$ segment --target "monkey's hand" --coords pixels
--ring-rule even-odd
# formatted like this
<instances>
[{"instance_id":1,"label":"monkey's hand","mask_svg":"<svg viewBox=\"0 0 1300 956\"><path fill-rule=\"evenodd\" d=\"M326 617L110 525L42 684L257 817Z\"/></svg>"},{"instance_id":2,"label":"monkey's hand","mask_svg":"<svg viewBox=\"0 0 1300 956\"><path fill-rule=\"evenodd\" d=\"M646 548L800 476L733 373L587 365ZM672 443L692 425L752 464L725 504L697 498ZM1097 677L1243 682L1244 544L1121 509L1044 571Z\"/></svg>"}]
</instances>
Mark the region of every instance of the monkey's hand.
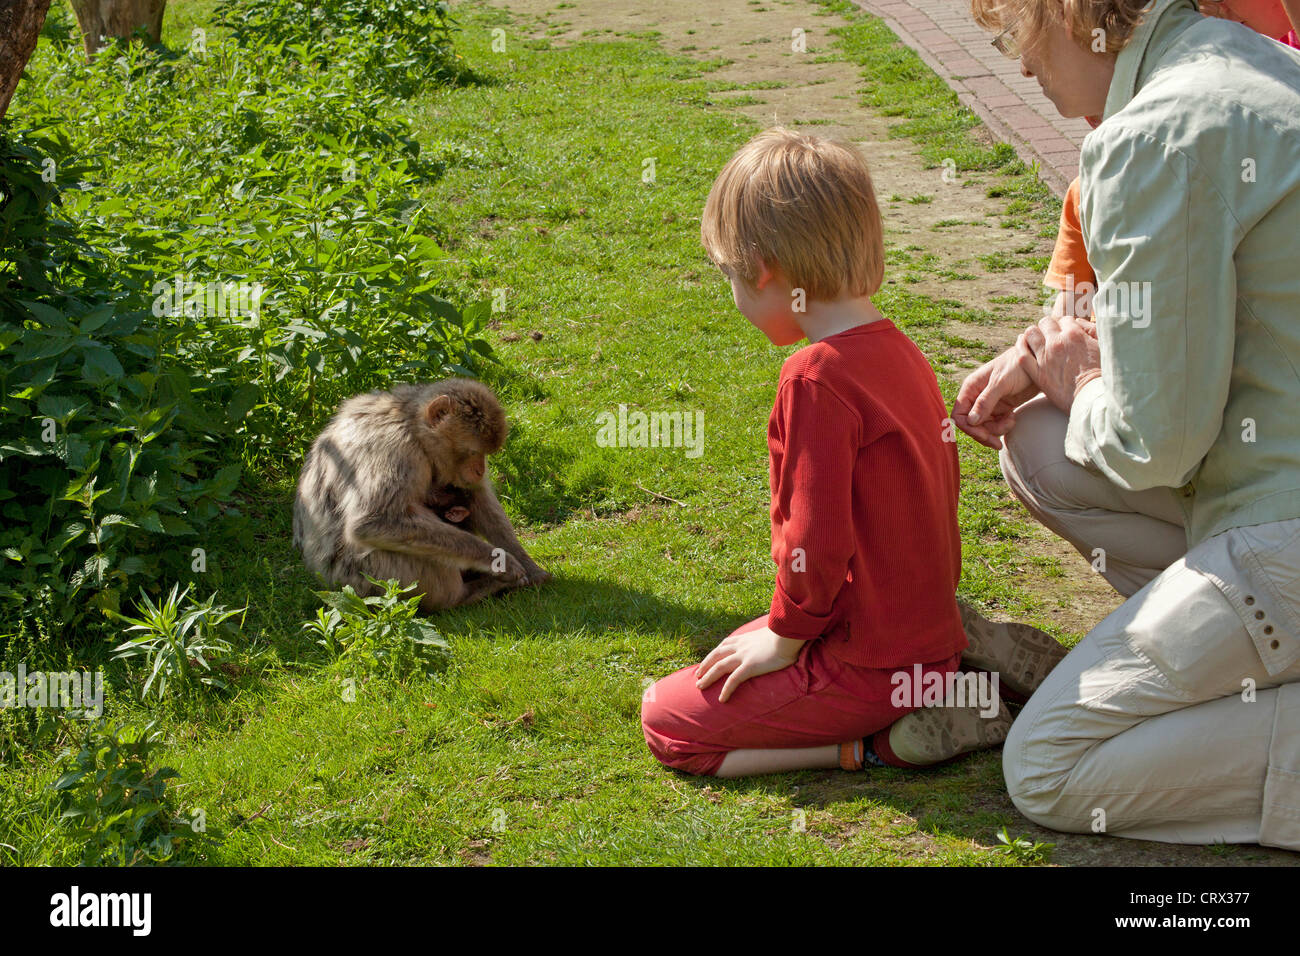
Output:
<instances>
[{"instance_id":1,"label":"monkey's hand","mask_svg":"<svg viewBox=\"0 0 1300 956\"><path fill-rule=\"evenodd\" d=\"M539 566L530 562L531 566L527 566L527 579L524 586L538 586L548 583L553 579L553 575L543 569Z\"/></svg>"},{"instance_id":2,"label":"monkey's hand","mask_svg":"<svg viewBox=\"0 0 1300 956\"><path fill-rule=\"evenodd\" d=\"M504 567L498 571L494 566L491 573L504 585L510 587L523 587L529 583L529 576L528 572L518 559L507 552L502 551L504 558Z\"/></svg>"}]
</instances>

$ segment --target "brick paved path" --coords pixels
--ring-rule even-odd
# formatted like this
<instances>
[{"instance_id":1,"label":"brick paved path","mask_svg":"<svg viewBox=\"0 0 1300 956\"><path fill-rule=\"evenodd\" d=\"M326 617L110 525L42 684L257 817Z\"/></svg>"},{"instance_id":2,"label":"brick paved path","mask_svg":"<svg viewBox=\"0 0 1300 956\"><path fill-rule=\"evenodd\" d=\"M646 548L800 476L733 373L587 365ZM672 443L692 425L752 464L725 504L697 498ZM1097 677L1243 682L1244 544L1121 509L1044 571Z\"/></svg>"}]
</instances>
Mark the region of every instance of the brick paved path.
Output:
<instances>
[{"instance_id":1,"label":"brick paved path","mask_svg":"<svg viewBox=\"0 0 1300 956\"><path fill-rule=\"evenodd\" d=\"M1024 162L1039 161L1042 179L1060 196L1077 173L1079 147L1089 128L1083 119L1062 119L1034 80L1020 75L1019 62L999 54L991 44L992 36L976 25L971 16L968 0L855 0L862 8L886 21L887 25L956 91L962 103L974 110L997 137L1013 145Z\"/></svg>"}]
</instances>

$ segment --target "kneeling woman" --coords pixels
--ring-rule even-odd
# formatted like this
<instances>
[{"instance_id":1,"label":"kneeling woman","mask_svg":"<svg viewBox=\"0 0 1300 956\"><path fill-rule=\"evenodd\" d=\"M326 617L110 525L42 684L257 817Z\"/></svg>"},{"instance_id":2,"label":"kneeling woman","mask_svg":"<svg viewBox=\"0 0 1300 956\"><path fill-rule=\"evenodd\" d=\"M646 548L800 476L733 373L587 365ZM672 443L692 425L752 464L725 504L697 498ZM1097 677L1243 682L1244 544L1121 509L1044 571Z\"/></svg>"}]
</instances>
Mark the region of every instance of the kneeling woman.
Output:
<instances>
[{"instance_id":1,"label":"kneeling woman","mask_svg":"<svg viewBox=\"0 0 1300 956\"><path fill-rule=\"evenodd\" d=\"M1082 231L1099 286L1092 303L1096 335L1068 315L1029 328L1019 342L1021 366L1044 394L1016 410L1000 456L1004 476L1034 516L1108 571L1107 579L1130 599L1089 633L1037 690L1010 731L1002 758L1010 795L1025 816L1056 829L1190 843L1251 842L1300 850L1300 417L1300 78L1300 54L1237 23L1201 17L1191 0L1156 0L1145 7L1123 0L973 0L974 13L1065 116L1103 116L1084 142L1080 170Z\"/></svg>"}]
</instances>

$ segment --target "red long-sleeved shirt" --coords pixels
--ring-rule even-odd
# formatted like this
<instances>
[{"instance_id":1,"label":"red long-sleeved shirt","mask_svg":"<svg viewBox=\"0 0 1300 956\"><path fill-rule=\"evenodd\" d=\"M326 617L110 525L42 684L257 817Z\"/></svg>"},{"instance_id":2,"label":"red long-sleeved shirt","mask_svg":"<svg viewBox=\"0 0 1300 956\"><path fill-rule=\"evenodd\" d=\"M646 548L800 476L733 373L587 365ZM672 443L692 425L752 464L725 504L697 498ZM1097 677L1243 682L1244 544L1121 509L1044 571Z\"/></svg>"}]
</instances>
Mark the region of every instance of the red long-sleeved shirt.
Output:
<instances>
[{"instance_id":1,"label":"red long-sleeved shirt","mask_svg":"<svg viewBox=\"0 0 1300 956\"><path fill-rule=\"evenodd\" d=\"M768 627L783 637L827 640L834 655L855 666L890 667L944 659L968 647L954 596L962 565L957 514L959 467L955 438L935 376L922 352L887 318L826 338L791 355L783 365L769 428L772 542L777 578Z\"/></svg>"}]
</instances>

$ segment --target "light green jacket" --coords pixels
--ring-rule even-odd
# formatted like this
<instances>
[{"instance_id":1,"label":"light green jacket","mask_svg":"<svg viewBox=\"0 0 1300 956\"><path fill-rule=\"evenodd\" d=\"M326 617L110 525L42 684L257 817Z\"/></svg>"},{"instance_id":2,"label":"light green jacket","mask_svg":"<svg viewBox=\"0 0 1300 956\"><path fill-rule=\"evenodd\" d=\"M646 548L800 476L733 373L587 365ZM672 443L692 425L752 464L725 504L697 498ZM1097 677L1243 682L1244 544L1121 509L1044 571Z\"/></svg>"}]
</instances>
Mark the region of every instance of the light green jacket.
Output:
<instances>
[{"instance_id":1,"label":"light green jacket","mask_svg":"<svg viewBox=\"0 0 1300 956\"><path fill-rule=\"evenodd\" d=\"M1088 257L1099 278L1094 303L1103 374L1080 390L1071 407L1065 450L1069 459L1099 470L1124 489L1173 486L1185 513L1189 547L1230 528L1300 517L1300 54L1237 23L1201 17L1190 0L1156 0L1117 60L1101 124L1084 139L1081 161L1081 221Z\"/></svg>"}]
</instances>

